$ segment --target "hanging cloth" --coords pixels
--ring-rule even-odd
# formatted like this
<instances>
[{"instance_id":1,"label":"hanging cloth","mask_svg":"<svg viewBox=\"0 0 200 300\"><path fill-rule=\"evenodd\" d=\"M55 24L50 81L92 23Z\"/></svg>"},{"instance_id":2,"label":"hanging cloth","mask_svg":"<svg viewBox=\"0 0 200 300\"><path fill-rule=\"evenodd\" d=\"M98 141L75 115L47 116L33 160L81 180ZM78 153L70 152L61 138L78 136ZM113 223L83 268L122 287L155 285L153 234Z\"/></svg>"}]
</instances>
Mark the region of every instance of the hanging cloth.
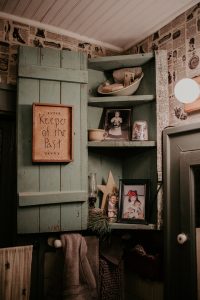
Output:
<instances>
[{"instance_id":1,"label":"hanging cloth","mask_svg":"<svg viewBox=\"0 0 200 300\"><path fill-rule=\"evenodd\" d=\"M63 286L63 300L89 300L96 299L97 293L97 287L95 277L87 257L87 245L84 237L79 234L65 234L60 236L61 238L64 255L64 263Z\"/></svg>"}]
</instances>

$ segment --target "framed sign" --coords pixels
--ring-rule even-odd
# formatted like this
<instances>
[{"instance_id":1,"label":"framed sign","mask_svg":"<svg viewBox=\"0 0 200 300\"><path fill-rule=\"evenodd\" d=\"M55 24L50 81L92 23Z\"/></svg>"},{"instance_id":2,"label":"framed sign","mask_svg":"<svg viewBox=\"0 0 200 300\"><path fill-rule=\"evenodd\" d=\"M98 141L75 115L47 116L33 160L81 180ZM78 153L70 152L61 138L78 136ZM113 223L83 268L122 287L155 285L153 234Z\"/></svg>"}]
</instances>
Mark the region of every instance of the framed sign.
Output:
<instances>
[{"instance_id":1,"label":"framed sign","mask_svg":"<svg viewBox=\"0 0 200 300\"><path fill-rule=\"evenodd\" d=\"M104 128L106 132L105 140L129 140L130 136L130 125L131 109L116 109L112 108L114 109L107 109L105 115L106 113L105 120L105 124Z\"/></svg>"},{"instance_id":2,"label":"framed sign","mask_svg":"<svg viewBox=\"0 0 200 300\"><path fill-rule=\"evenodd\" d=\"M67 163L73 160L73 145L72 134L73 130L72 126L73 118L73 107L64 105L35 103L33 105L33 128L32 151L32 162L63 162Z\"/></svg>"}]
</instances>

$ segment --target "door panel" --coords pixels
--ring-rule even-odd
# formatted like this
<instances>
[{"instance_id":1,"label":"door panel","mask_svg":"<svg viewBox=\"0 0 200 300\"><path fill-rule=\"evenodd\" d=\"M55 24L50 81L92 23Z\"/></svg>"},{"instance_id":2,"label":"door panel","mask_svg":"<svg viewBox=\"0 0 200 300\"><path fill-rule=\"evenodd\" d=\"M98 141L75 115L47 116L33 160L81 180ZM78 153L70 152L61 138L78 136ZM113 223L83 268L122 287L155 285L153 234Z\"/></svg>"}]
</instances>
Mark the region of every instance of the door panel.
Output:
<instances>
[{"instance_id":1,"label":"door panel","mask_svg":"<svg viewBox=\"0 0 200 300\"><path fill-rule=\"evenodd\" d=\"M18 233L60 231L63 227L65 231L86 229L87 223L87 134L86 126L87 114L87 57L82 53L78 53L66 51L60 51L46 48L44 49L26 47L20 47L19 56L18 84L17 135L18 178L17 187L19 200L18 215ZM74 138L73 161L67 164L53 163L32 163L32 105L34 102L66 105L73 106L73 133Z\"/></svg>"},{"instance_id":2,"label":"door panel","mask_svg":"<svg viewBox=\"0 0 200 300\"><path fill-rule=\"evenodd\" d=\"M200 156L199 152L200 148L200 123L197 123L165 129L163 133L163 159L164 181L164 226L165 272L165 289L164 294L166 300L189 299L196 299L196 240L195 217L195 211L194 188L195 183L194 176L194 169L195 165L199 164ZM184 233L188 236L188 240L183 244L178 243L177 238L180 233Z\"/></svg>"},{"instance_id":3,"label":"door panel","mask_svg":"<svg viewBox=\"0 0 200 300\"><path fill-rule=\"evenodd\" d=\"M197 262L198 252L196 252L196 248L198 244L196 241L196 217L197 207L195 199L195 190L197 187L195 180L195 175L196 171L200 165L200 150L194 151L188 151L180 153L180 199L181 203L180 210L181 219L180 224L180 232L185 233L187 237L187 241L182 245L180 245L181 250L181 257L182 261L181 266L182 279L184 283L190 286L190 291L188 291L188 298L189 296L193 299L199 299L197 296Z\"/></svg>"}]
</instances>

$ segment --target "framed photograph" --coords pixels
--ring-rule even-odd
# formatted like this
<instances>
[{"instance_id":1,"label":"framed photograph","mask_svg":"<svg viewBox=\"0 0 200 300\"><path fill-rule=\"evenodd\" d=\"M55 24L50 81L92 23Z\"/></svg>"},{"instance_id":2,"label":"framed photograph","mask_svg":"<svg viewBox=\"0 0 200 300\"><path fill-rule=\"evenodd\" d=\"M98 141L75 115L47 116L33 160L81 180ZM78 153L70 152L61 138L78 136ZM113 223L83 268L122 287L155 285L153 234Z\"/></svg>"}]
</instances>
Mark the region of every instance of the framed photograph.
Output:
<instances>
[{"instance_id":1,"label":"framed photograph","mask_svg":"<svg viewBox=\"0 0 200 300\"><path fill-rule=\"evenodd\" d=\"M73 120L73 107L64 105L56 104L51 104L33 103L33 128L32 151L32 162L46 162L50 163L52 162L65 163L69 162L73 160Z\"/></svg>"},{"instance_id":2,"label":"framed photograph","mask_svg":"<svg viewBox=\"0 0 200 300\"><path fill-rule=\"evenodd\" d=\"M119 193L119 214L118 221L124 223L140 223L147 224L147 213L149 198L149 180L147 179L120 179L119 188L120 188Z\"/></svg>"},{"instance_id":3,"label":"framed photograph","mask_svg":"<svg viewBox=\"0 0 200 300\"><path fill-rule=\"evenodd\" d=\"M117 222L118 208L118 200L119 196L117 191L117 193L115 192L116 193L112 192L114 193L109 193L107 197L106 208L108 209L106 209L109 222L114 223L112 222Z\"/></svg>"},{"instance_id":4,"label":"framed photograph","mask_svg":"<svg viewBox=\"0 0 200 300\"><path fill-rule=\"evenodd\" d=\"M129 140L130 138L130 123L131 113L131 109L118 109L112 108L114 109L107 109L105 113L105 124L104 128L106 132L105 140Z\"/></svg>"}]
</instances>

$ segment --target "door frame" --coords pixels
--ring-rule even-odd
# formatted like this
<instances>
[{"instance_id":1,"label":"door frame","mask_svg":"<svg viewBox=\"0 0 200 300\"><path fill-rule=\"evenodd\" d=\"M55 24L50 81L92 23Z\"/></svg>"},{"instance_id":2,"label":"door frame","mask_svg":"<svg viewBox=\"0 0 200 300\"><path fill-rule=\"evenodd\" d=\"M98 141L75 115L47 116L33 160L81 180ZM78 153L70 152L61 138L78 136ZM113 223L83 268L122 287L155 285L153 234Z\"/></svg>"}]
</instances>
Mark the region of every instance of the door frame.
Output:
<instances>
[{"instance_id":1,"label":"door frame","mask_svg":"<svg viewBox=\"0 0 200 300\"><path fill-rule=\"evenodd\" d=\"M181 222L181 212L182 208L181 201L182 194L180 187L180 181L183 175L180 169L180 163L181 155L190 151L200 150L200 123L193 123L195 124L190 124L167 128L163 132L163 165L164 197L164 275L165 273L164 281L164 300L189 299L196 299L191 296L196 290L193 281L196 279L191 275L190 270L194 270L194 263L187 271L186 266L188 267L191 262L191 258L194 262L195 239L192 237L189 243L180 246L177 241L177 237L182 231ZM189 260L188 258L188 251L191 251ZM192 250L188 250L189 244L191 245ZM188 232L192 231L192 224Z\"/></svg>"},{"instance_id":2,"label":"door frame","mask_svg":"<svg viewBox=\"0 0 200 300\"><path fill-rule=\"evenodd\" d=\"M183 283L188 284L189 281L190 291L190 295L191 299L197 299L197 266L196 243L196 235L195 212L195 190L194 167L200 164L200 150L194 150L180 153L180 189L181 211L181 221L180 225L181 231L186 234L188 240L186 242L182 247L184 247L183 252L183 256L182 260L184 263L182 271L182 277ZM191 277L190 274L194 274ZM187 272L184 271L187 270Z\"/></svg>"}]
</instances>

